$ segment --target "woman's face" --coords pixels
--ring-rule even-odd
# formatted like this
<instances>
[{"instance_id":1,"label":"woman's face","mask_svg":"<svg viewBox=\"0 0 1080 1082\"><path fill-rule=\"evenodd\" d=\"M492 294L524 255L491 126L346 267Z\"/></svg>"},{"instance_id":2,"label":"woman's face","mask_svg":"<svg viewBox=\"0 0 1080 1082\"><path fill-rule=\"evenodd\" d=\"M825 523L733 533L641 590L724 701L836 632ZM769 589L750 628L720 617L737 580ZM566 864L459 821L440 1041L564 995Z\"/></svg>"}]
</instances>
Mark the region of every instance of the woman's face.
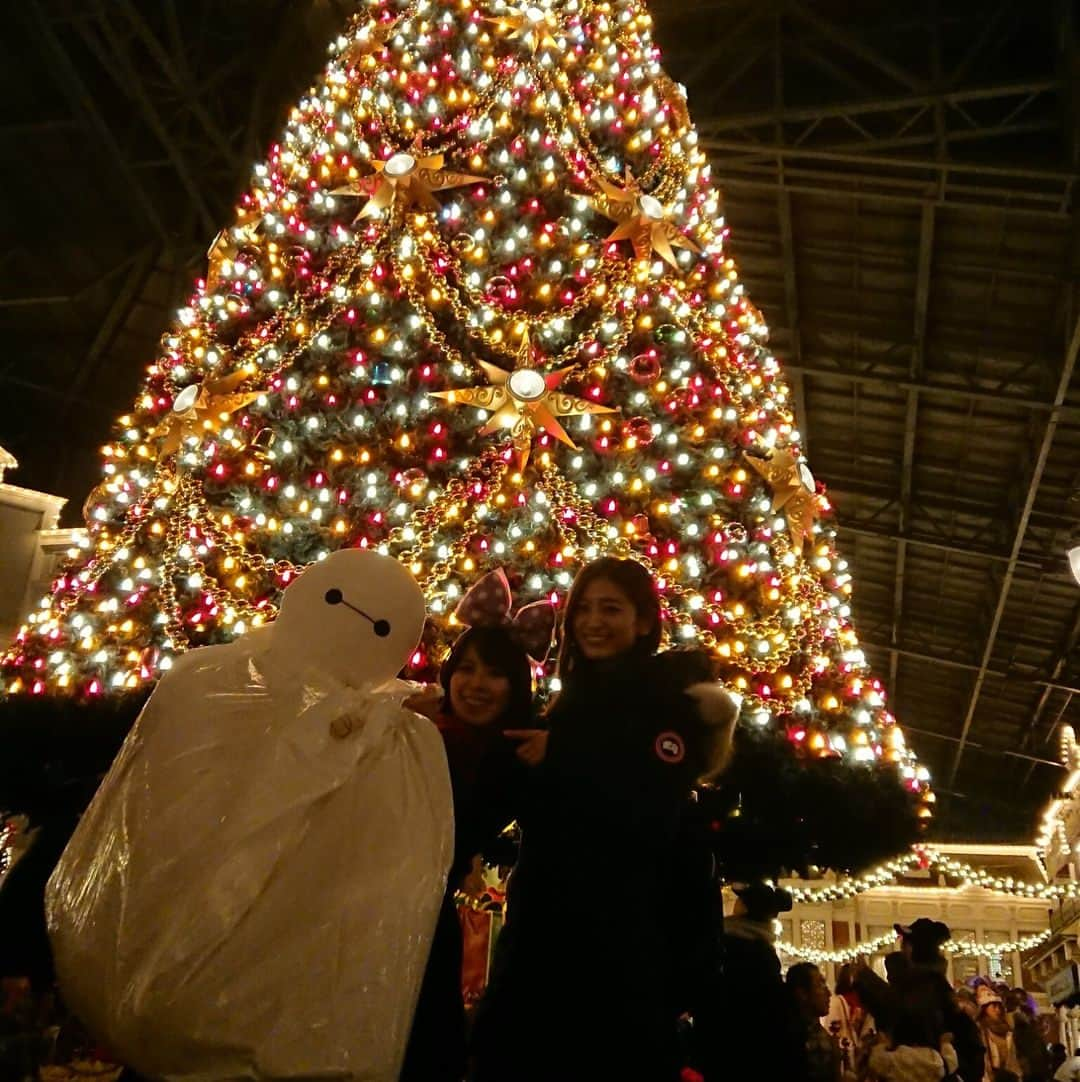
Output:
<instances>
[{"instance_id":1,"label":"woman's face","mask_svg":"<svg viewBox=\"0 0 1080 1082\"><path fill-rule=\"evenodd\" d=\"M598 577L588 583L576 606L571 631L584 657L589 660L601 660L613 658L630 650L641 636L648 634L651 629L648 622L640 618L630 598L611 581Z\"/></svg>"},{"instance_id":2,"label":"woman's face","mask_svg":"<svg viewBox=\"0 0 1080 1082\"><path fill-rule=\"evenodd\" d=\"M450 679L449 692L451 713L458 719L470 725L481 726L489 725L502 715L509 703L511 691L510 681L507 676L484 663L471 645L466 650Z\"/></svg>"}]
</instances>

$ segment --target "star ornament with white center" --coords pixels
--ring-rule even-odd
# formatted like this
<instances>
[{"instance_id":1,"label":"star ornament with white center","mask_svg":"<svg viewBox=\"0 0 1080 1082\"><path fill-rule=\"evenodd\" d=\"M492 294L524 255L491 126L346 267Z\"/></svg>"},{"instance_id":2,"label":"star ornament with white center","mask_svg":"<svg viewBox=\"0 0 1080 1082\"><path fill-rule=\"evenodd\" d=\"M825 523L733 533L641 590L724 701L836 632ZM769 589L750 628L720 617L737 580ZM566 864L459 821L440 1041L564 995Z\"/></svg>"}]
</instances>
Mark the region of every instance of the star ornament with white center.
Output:
<instances>
[{"instance_id":1,"label":"star ornament with white center","mask_svg":"<svg viewBox=\"0 0 1080 1082\"><path fill-rule=\"evenodd\" d=\"M432 193L482 182L489 178L476 175L455 172L444 168L445 158L444 154L422 155L418 140L411 150L396 152L385 160L371 163L375 173L344 187L334 189L330 194L367 198L353 221L380 217L387 208L398 204L403 210L414 206L436 212L441 208Z\"/></svg>"},{"instance_id":2,"label":"star ornament with white center","mask_svg":"<svg viewBox=\"0 0 1080 1082\"><path fill-rule=\"evenodd\" d=\"M615 230L604 240L607 245L626 239L631 241L636 259L648 259L654 252L675 269L679 270L674 248L684 248L700 254L701 248L678 229L671 219L673 211L653 195L641 192L639 185L627 168L622 189L602 179L598 181L601 191L600 195L588 198L588 202L600 213L617 223Z\"/></svg>"},{"instance_id":3,"label":"star ornament with white center","mask_svg":"<svg viewBox=\"0 0 1080 1082\"><path fill-rule=\"evenodd\" d=\"M806 540L811 537L818 510L816 482L809 468L803 460L795 458L790 450L774 450L766 459L750 453L745 456L746 462L765 480L772 490L771 508L774 514L783 511L794 551L800 554Z\"/></svg>"},{"instance_id":4,"label":"star ornament with white center","mask_svg":"<svg viewBox=\"0 0 1080 1082\"><path fill-rule=\"evenodd\" d=\"M510 431L521 469L527 464L535 436L545 432L574 450L579 450L557 418L616 412L613 408L559 391L558 387L572 369L568 368L545 373L529 366L531 352L528 336L524 335L517 368L509 371L485 362L478 362L491 383L484 386L429 393L430 397L441 399L452 405L468 405L486 411L489 415L477 434L488 435L501 431Z\"/></svg>"},{"instance_id":5,"label":"star ornament with white center","mask_svg":"<svg viewBox=\"0 0 1080 1082\"><path fill-rule=\"evenodd\" d=\"M241 392L236 389L255 373L247 369L242 369L227 376L205 380L200 384L189 385L176 394L171 410L154 432L154 438L162 439L161 454L166 457L178 450L188 439L216 429L219 422L258 399L262 392Z\"/></svg>"}]
</instances>

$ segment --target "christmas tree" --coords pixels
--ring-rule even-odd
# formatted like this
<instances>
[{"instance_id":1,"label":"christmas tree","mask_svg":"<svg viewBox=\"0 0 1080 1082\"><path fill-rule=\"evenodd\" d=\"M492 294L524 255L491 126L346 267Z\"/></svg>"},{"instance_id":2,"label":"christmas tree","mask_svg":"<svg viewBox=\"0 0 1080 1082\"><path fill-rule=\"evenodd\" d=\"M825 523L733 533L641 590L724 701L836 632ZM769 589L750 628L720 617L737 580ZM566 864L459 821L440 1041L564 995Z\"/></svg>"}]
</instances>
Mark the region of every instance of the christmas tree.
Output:
<instances>
[{"instance_id":1,"label":"christmas tree","mask_svg":"<svg viewBox=\"0 0 1080 1082\"><path fill-rule=\"evenodd\" d=\"M409 565L427 594L433 620L408 676L430 679L455 632L454 606L478 575L505 567L520 605L545 597L561 605L577 568L603 553L636 559L653 573L662 596L669 644L708 648L727 687L742 695L746 770L766 748L764 775L817 769L836 793L872 792L888 799L905 825L879 842L887 852L933 798L860 650L850 615L851 574L837 550L827 497L802 458L789 390L767 344L767 329L726 251L727 227L681 91L661 69L647 11L629 0L557 0L517 7L502 0L368 0L333 45L323 77L301 101L239 202L236 220L213 241L205 274L165 335L134 404L104 449L104 478L84 504L92 548L62 576L2 659L6 693L94 698L148 685L188 648L227 640L273 618L280 591L307 564L342 546L377 547ZM733 813L753 820L749 780ZM809 832L799 843L837 863Z\"/></svg>"}]
</instances>

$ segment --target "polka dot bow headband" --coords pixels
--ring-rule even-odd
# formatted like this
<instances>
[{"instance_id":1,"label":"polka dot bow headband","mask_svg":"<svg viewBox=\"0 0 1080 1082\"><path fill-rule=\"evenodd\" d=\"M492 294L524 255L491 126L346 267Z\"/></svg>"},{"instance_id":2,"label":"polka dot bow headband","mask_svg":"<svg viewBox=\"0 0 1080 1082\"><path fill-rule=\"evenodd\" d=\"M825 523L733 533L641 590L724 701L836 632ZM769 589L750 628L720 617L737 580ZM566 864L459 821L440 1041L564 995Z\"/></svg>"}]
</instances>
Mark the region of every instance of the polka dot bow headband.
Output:
<instances>
[{"instance_id":1,"label":"polka dot bow headband","mask_svg":"<svg viewBox=\"0 0 1080 1082\"><path fill-rule=\"evenodd\" d=\"M550 601L543 600L524 606L511 616L513 601L508 579L504 570L500 567L484 576L469 589L455 610L457 620L468 627L505 627L535 662L542 663L549 652L555 625L555 610Z\"/></svg>"}]
</instances>

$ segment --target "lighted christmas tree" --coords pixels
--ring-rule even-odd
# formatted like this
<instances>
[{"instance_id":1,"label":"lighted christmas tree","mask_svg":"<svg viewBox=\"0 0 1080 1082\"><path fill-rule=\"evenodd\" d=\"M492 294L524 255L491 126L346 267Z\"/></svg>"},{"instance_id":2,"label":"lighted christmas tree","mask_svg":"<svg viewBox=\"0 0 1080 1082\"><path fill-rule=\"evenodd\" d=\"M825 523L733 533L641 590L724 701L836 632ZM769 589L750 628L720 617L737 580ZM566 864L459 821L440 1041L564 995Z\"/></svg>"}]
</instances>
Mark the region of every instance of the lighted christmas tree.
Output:
<instances>
[{"instance_id":1,"label":"lighted christmas tree","mask_svg":"<svg viewBox=\"0 0 1080 1082\"><path fill-rule=\"evenodd\" d=\"M646 11L629 0L565 0L519 7L497 0L368 0L336 43L322 79L298 105L208 256L208 270L166 334L134 405L104 449L104 478L85 503L93 547L58 583L2 659L6 692L98 696L151 683L182 650L228 639L272 618L281 588L306 564L341 546L373 546L406 562L424 588L434 620L410 675L429 678L456 632L452 609L473 580L497 566L507 569L520 605L544 597L560 605L577 568L602 553L631 557L652 571L662 595L670 643L709 648L727 685L743 696L743 728L799 765L824 760L928 813L928 776L911 755L859 648L850 613L851 574L836 549L828 499L803 460L788 388L767 344L767 329L725 250L727 228L680 89L661 70Z\"/></svg>"}]
</instances>

